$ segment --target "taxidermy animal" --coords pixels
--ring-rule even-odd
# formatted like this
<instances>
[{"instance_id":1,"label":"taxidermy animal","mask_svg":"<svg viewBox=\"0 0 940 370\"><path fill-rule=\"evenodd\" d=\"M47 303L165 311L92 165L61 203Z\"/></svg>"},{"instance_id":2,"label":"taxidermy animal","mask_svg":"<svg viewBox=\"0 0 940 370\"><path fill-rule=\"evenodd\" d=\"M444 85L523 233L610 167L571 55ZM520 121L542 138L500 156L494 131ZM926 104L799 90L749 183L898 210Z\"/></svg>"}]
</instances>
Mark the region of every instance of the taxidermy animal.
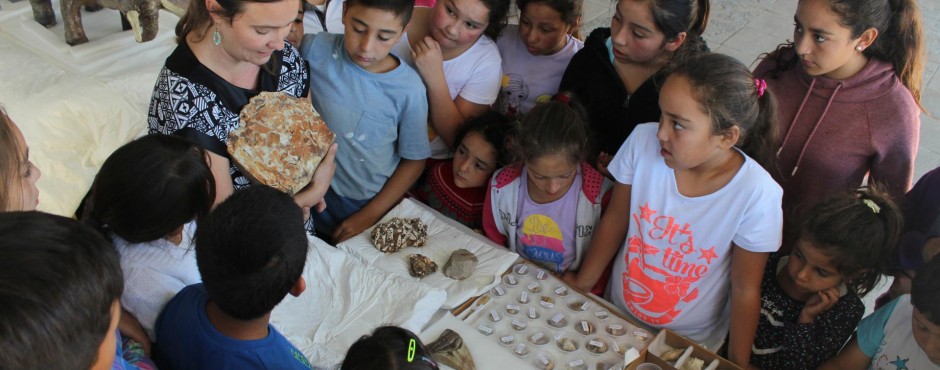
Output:
<instances>
[{"instance_id":1,"label":"taxidermy animal","mask_svg":"<svg viewBox=\"0 0 940 370\"><path fill-rule=\"evenodd\" d=\"M158 30L158 11L161 6L160 0L61 0L61 8L65 29L65 42L72 46L88 42L88 39L84 31L81 18L81 7L85 6L86 10L95 11L104 7L119 10L126 19L126 24L132 29L136 42L146 42L154 39ZM30 0L35 20L39 23L48 28L56 24L54 11L50 0Z\"/></svg>"}]
</instances>

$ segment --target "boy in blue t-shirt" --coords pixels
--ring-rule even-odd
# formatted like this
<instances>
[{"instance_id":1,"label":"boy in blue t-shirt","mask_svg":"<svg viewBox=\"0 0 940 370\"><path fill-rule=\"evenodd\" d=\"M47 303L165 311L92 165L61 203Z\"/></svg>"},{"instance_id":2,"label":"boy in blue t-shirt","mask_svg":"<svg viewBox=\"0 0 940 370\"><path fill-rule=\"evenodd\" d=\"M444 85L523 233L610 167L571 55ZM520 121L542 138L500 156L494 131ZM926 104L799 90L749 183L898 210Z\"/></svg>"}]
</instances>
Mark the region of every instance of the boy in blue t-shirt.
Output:
<instances>
[{"instance_id":1,"label":"boy in blue t-shirt","mask_svg":"<svg viewBox=\"0 0 940 370\"><path fill-rule=\"evenodd\" d=\"M117 329L122 310L119 301L125 283L115 248L95 231L72 219L39 212L0 212L0 303L0 361L0 369L49 369L62 368L85 369L137 369L136 364L128 363L122 356L121 338Z\"/></svg>"},{"instance_id":2,"label":"boy in blue t-shirt","mask_svg":"<svg viewBox=\"0 0 940 370\"><path fill-rule=\"evenodd\" d=\"M220 204L207 216L199 219L195 245L197 264L203 283L187 286L166 304L155 325L157 341L155 358L161 369L311 369L306 357L269 324L270 312L289 293L297 297L305 288L305 282L301 275L305 265L308 246L301 210L289 195L259 184L236 192Z\"/></svg>"},{"instance_id":3,"label":"boy in blue t-shirt","mask_svg":"<svg viewBox=\"0 0 940 370\"><path fill-rule=\"evenodd\" d=\"M329 190L324 197L327 206L326 210L313 216L318 232L339 243L361 232L372 225L399 201L405 192L423 172L424 162L430 154L427 132L428 105L425 87L418 73L389 52L401 38L413 12L414 0L346 0L343 11L344 35L322 33L304 35L299 52L310 62L312 103L336 136L339 147L336 157L336 171Z\"/></svg>"},{"instance_id":4,"label":"boy in blue t-shirt","mask_svg":"<svg viewBox=\"0 0 940 370\"><path fill-rule=\"evenodd\" d=\"M935 256L920 269L913 280L910 294L899 297L861 321L857 329L855 338L845 346L839 354L821 366L819 370L838 369L940 369L940 298L940 257Z\"/></svg>"}]
</instances>

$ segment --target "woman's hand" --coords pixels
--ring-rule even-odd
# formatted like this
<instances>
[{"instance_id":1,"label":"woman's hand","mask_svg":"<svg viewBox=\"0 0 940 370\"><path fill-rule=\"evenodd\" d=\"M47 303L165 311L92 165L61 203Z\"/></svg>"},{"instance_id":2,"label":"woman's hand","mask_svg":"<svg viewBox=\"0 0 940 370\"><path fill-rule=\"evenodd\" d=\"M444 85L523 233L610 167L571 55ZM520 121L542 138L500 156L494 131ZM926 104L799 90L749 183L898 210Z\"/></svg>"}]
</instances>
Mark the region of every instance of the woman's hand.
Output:
<instances>
[{"instance_id":1,"label":"woman's hand","mask_svg":"<svg viewBox=\"0 0 940 370\"><path fill-rule=\"evenodd\" d=\"M326 204L323 201L323 197L329 187L335 171L335 157L338 145L334 142L329 149L326 155L315 170L310 183L297 193L293 197L295 201L304 211L304 219L306 220L309 216L310 209L314 208L319 212L326 208Z\"/></svg>"},{"instance_id":2,"label":"woman's hand","mask_svg":"<svg viewBox=\"0 0 940 370\"><path fill-rule=\"evenodd\" d=\"M807 324L811 323L821 314L831 309L839 300L840 296L838 287L835 287L823 290L814 295L807 301L802 310L798 319L798 323L803 324Z\"/></svg>"},{"instance_id":3,"label":"woman's hand","mask_svg":"<svg viewBox=\"0 0 940 370\"><path fill-rule=\"evenodd\" d=\"M413 47L412 56L415 62L415 68L426 84L430 84L437 79L444 77L443 68L443 58L439 43L429 36L427 36L423 39L418 41Z\"/></svg>"}]
</instances>

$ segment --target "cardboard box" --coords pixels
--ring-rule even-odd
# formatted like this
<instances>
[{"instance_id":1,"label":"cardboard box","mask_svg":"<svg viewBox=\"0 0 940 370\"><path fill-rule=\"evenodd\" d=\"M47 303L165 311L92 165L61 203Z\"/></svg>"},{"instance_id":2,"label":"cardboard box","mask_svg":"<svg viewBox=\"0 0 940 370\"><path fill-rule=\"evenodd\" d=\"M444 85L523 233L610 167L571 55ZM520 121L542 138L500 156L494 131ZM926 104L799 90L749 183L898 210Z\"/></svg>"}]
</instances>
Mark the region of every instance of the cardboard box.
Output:
<instances>
[{"instance_id":1,"label":"cardboard box","mask_svg":"<svg viewBox=\"0 0 940 370\"><path fill-rule=\"evenodd\" d=\"M667 329L663 329L659 333L641 353L639 358L627 366L625 370L636 370L639 365L643 363L652 363L658 365L664 370L676 370L678 369L659 357L671 349L685 349L692 346L691 357L704 360L703 370L708 368L713 361L717 361L717 367L713 370L742 370L741 368L727 360L689 340Z\"/></svg>"}]
</instances>

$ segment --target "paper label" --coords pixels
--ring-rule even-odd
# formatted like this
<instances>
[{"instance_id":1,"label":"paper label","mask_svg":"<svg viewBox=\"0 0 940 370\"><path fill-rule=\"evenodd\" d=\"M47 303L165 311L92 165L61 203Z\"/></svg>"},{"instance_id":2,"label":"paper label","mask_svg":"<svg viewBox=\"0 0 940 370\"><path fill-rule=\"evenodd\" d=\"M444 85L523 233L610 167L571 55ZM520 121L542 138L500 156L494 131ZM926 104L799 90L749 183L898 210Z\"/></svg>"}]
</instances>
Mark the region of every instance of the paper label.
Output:
<instances>
[{"instance_id":1,"label":"paper label","mask_svg":"<svg viewBox=\"0 0 940 370\"><path fill-rule=\"evenodd\" d=\"M569 367L577 367L582 366L584 365L584 361L580 359L576 359L578 360L574 360L568 363Z\"/></svg>"},{"instance_id":2,"label":"paper label","mask_svg":"<svg viewBox=\"0 0 940 370\"><path fill-rule=\"evenodd\" d=\"M548 359L542 353L538 353L537 356L538 360L541 362L543 366L547 366L549 363Z\"/></svg>"},{"instance_id":3,"label":"paper label","mask_svg":"<svg viewBox=\"0 0 940 370\"><path fill-rule=\"evenodd\" d=\"M515 277L511 275L509 275L507 279L508 283L512 285L518 284L517 283Z\"/></svg>"},{"instance_id":4,"label":"paper label","mask_svg":"<svg viewBox=\"0 0 940 370\"><path fill-rule=\"evenodd\" d=\"M519 274L525 274L528 270L528 266L524 265L520 265L520 266L517 271L518 271Z\"/></svg>"},{"instance_id":5,"label":"paper label","mask_svg":"<svg viewBox=\"0 0 940 370\"><path fill-rule=\"evenodd\" d=\"M514 341L514 337L512 335L508 335L500 338L500 341L506 344L509 344L513 342Z\"/></svg>"},{"instance_id":6,"label":"paper label","mask_svg":"<svg viewBox=\"0 0 940 370\"><path fill-rule=\"evenodd\" d=\"M604 319L608 317L609 315L610 314L606 311L598 311L594 313L596 317L600 319Z\"/></svg>"},{"instance_id":7,"label":"paper label","mask_svg":"<svg viewBox=\"0 0 940 370\"><path fill-rule=\"evenodd\" d=\"M511 304L508 304L506 307L507 310L510 311L515 310L513 311L518 311L520 310L520 306Z\"/></svg>"},{"instance_id":8,"label":"paper label","mask_svg":"<svg viewBox=\"0 0 940 370\"><path fill-rule=\"evenodd\" d=\"M554 304L549 302L544 301L540 301L540 305L547 308L553 308L554 306Z\"/></svg>"},{"instance_id":9,"label":"paper label","mask_svg":"<svg viewBox=\"0 0 940 370\"><path fill-rule=\"evenodd\" d=\"M534 319L538 317L537 314L536 309L533 307L529 307L529 309L528 314L529 318Z\"/></svg>"},{"instance_id":10,"label":"paper label","mask_svg":"<svg viewBox=\"0 0 940 370\"><path fill-rule=\"evenodd\" d=\"M536 289L541 285L537 283L533 283L529 285L526 287L530 290L534 290Z\"/></svg>"},{"instance_id":11,"label":"paper label","mask_svg":"<svg viewBox=\"0 0 940 370\"><path fill-rule=\"evenodd\" d=\"M493 329L486 326L481 325L480 327L479 325L479 330L484 333L488 335L490 335L493 333Z\"/></svg>"},{"instance_id":12,"label":"paper label","mask_svg":"<svg viewBox=\"0 0 940 370\"><path fill-rule=\"evenodd\" d=\"M590 308L590 302L584 302L580 307L581 310L584 311L588 309L589 306Z\"/></svg>"},{"instance_id":13,"label":"paper label","mask_svg":"<svg viewBox=\"0 0 940 370\"><path fill-rule=\"evenodd\" d=\"M554 316L553 315L552 321L555 325L556 324L560 323L563 319L564 318L562 314L559 313Z\"/></svg>"},{"instance_id":14,"label":"paper label","mask_svg":"<svg viewBox=\"0 0 940 370\"><path fill-rule=\"evenodd\" d=\"M564 331L560 331L555 335L554 340L556 340L557 341L561 339L565 336L565 332Z\"/></svg>"},{"instance_id":15,"label":"paper label","mask_svg":"<svg viewBox=\"0 0 940 370\"><path fill-rule=\"evenodd\" d=\"M589 341L589 344L595 347L603 347L603 343L600 342L596 340L593 340Z\"/></svg>"},{"instance_id":16,"label":"paper label","mask_svg":"<svg viewBox=\"0 0 940 370\"><path fill-rule=\"evenodd\" d=\"M544 280L546 276L546 272L543 270L539 270L537 273L537 279L542 280Z\"/></svg>"},{"instance_id":17,"label":"paper label","mask_svg":"<svg viewBox=\"0 0 940 370\"><path fill-rule=\"evenodd\" d=\"M500 320L500 316L498 313L498 312L491 310L491 312L490 314L493 321L498 321Z\"/></svg>"},{"instance_id":18,"label":"paper label","mask_svg":"<svg viewBox=\"0 0 940 370\"><path fill-rule=\"evenodd\" d=\"M520 301L523 303L527 303L528 301L528 293L526 292L522 292L520 297Z\"/></svg>"},{"instance_id":19,"label":"paper label","mask_svg":"<svg viewBox=\"0 0 940 370\"><path fill-rule=\"evenodd\" d=\"M537 341L543 338L544 336L545 335L541 332L534 334L531 338L533 341Z\"/></svg>"},{"instance_id":20,"label":"paper label","mask_svg":"<svg viewBox=\"0 0 940 370\"><path fill-rule=\"evenodd\" d=\"M565 293L567 290L567 288L562 286L563 287L559 287L554 290L555 294L561 295Z\"/></svg>"},{"instance_id":21,"label":"paper label","mask_svg":"<svg viewBox=\"0 0 940 370\"><path fill-rule=\"evenodd\" d=\"M618 324L613 324L608 327L613 331L620 330L624 329L623 328L622 325Z\"/></svg>"},{"instance_id":22,"label":"paper label","mask_svg":"<svg viewBox=\"0 0 940 370\"><path fill-rule=\"evenodd\" d=\"M496 291L497 295L501 296L505 294L505 290L502 287L498 286L495 289L495 293Z\"/></svg>"},{"instance_id":23,"label":"paper label","mask_svg":"<svg viewBox=\"0 0 940 370\"><path fill-rule=\"evenodd\" d=\"M517 320L513 320L512 322L512 326L516 328L524 329L527 325L526 323Z\"/></svg>"},{"instance_id":24,"label":"paper label","mask_svg":"<svg viewBox=\"0 0 940 370\"><path fill-rule=\"evenodd\" d=\"M648 338L648 334L642 331L638 330L635 330L633 334L638 337L640 337L644 339Z\"/></svg>"},{"instance_id":25,"label":"paper label","mask_svg":"<svg viewBox=\"0 0 940 370\"><path fill-rule=\"evenodd\" d=\"M523 354L525 350L525 344L521 343L515 347L515 348L514 352L518 354Z\"/></svg>"},{"instance_id":26,"label":"paper label","mask_svg":"<svg viewBox=\"0 0 940 370\"><path fill-rule=\"evenodd\" d=\"M581 325L584 332L588 332L589 331L588 322L586 321L581 321Z\"/></svg>"}]
</instances>

